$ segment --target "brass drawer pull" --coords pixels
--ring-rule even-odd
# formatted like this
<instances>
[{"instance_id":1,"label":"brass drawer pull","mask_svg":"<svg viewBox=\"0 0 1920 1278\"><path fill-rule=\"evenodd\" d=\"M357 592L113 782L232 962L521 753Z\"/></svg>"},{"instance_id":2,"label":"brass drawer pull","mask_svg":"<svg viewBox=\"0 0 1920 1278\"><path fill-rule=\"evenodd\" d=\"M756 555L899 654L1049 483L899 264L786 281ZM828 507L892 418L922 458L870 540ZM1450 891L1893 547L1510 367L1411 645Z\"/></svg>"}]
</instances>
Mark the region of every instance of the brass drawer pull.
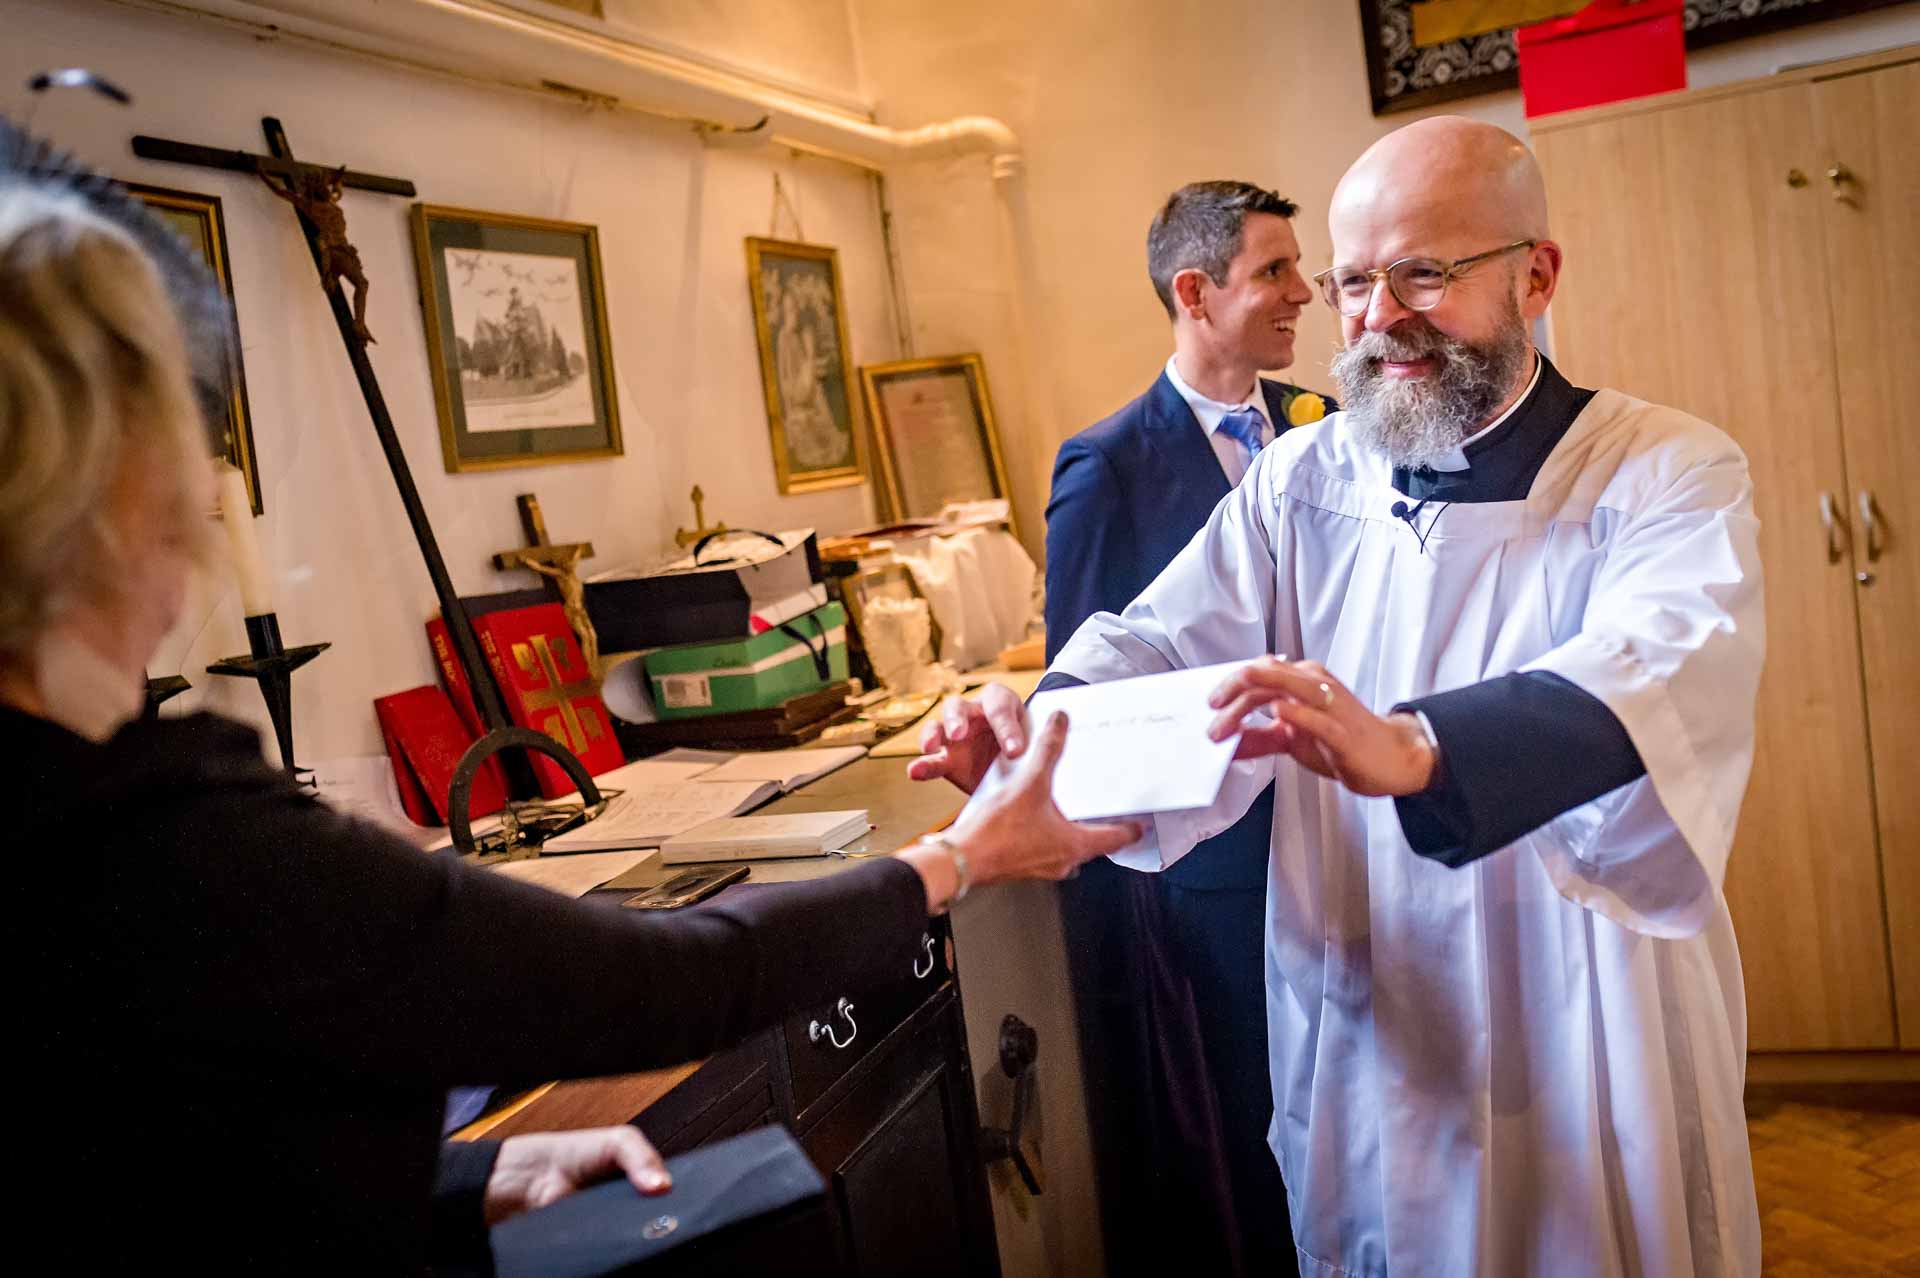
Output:
<instances>
[{"instance_id":1,"label":"brass drawer pull","mask_svg":"<svg viewBox=\"0 0 1920 1278\"><path fill-rule=\"evenodd\" d=\"M834 1049L844 1050L853 1043L857 1035L857 1025L853 1019L854 1006L848 998L842 996L836 1007L835 1014L845 1019L850 1031L844 1041L839 1038L830 1024L816 1020L810 1021L808 1033L810 1043L818 1043L824 1036Z\"/></svg>"}]
</instances>

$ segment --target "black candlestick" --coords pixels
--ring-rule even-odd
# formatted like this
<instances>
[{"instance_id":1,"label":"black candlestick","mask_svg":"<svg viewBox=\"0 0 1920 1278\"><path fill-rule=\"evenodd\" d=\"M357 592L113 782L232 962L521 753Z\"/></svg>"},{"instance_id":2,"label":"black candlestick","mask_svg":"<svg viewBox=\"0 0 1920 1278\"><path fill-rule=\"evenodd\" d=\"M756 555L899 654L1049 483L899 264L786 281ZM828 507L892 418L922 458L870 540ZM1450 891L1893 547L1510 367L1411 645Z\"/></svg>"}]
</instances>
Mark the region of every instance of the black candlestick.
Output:
<instances>
[{"instance_id":1,"label":"black candlestick","mask_svg":"<svg viewBox=\"0 0 1920 1278\"><path fill-rule=\"evenodd\" d=\"M149 719L157 718L160 704L190 689L191 683L180 675L166 675L157 678L149 676L146 681L146 704L143 717Z\"/></svg>"},{"instance_id":2,"label":"black candlestick","mask_svg":"<svg viewBox=\"0 0 1920 1278\"><path fill-rule=\"evenodd\" d=\"M310 644L288 650L282 643L276 613L270 612L246 617L245 621L252 655L229 657L207 667L208 674L253 678L259 685L273 724L284 768L300 783L311 784L311 770L301 770L295 763L292 740L291 703L291 673L330 647L329 643Z\"/></svg>"}]
</instances>

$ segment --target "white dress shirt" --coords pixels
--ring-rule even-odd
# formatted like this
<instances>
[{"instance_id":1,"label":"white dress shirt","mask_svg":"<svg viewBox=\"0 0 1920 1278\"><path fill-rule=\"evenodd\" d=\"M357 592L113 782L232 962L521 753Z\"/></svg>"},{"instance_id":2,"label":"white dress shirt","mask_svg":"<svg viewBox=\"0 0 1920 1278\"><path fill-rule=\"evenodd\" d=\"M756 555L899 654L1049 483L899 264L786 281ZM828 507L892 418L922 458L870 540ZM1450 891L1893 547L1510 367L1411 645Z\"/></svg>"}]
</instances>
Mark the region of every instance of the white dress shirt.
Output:
<instances>
[{"instance_id":1,"label":"white dress shirt","mask_svg":"<svg viewBox=\"0 0 1920 1278\"><path fill-rule=\"evenodd\" d=\"M1230 485L1237 486L1247 473L1252 461L1252 453L1242 442L1218 431L1221 420L1229 413L1249 409L1258 412L1264 424L1262 432L1263 446L1272 442L1276 434L1259 380L1256 376L1250 397L1238 403L1224 403L1211 399L1190 387L1179 374L1176 357L1169 357L1165 370L1170 383L1190 408L1205 433Z\"/></svg>"}]
</instances>

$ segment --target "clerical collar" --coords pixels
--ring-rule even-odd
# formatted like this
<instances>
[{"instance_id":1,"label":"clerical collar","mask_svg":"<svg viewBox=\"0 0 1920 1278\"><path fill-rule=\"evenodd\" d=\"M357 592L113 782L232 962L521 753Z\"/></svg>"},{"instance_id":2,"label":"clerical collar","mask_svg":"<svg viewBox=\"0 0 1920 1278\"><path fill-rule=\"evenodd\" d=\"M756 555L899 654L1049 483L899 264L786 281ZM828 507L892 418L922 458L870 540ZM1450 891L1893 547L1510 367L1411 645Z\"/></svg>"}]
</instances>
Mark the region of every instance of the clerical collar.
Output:
<instances>
[{"instance_id":1,"label":"clerical collar","mask_svg":"<svg viewBox=\"0 0 1920 1278\"><path fill-rule=\"evenodd\" d=\"M1524 406L1539 384L1544 359L1535 350L1532 372L1525 389L1504 412L1490 423L1465 439L1457 446L1431 463L1429 468L1437 472L1454 473L1467 471L1471 467L1464 450L1489 435L1512 417Z\"/></svg>"},{"instance_id":2,"label":"clerical collar","mask_svg":"<svg viewBox=\"0 0 1920 1278\"><path fill-rule=\"evenodd\" d=\"M1572 386L1543 354L1538 354L1533 385L1507 413L1463 443L1462 452L1468 468L1454 472L1396 467L1392 475L1395 488L1416 500L1432 497L1440 501L1481 502L1524 499L1545 460L1596 392Z\"/></svg>"},{"instance_id":3,"label":"clerical collar","mask_svg":"<svg viewBox=\"0 0 1920 1278\"><path fill-rule=\"evenodd\" d=\"M1251 409L1259 413L1267 422L1269 434L1276 432L1259 378L1256 374L1250 396L1238 403L1228 404L1214 400L1195 390L1186 383L1178 372L1176 355L1169 358L1165 370L1169 382L1187 404L1207 436L1211 439L1223 418L1229 413Z\"/></svg>"}]
</instances>

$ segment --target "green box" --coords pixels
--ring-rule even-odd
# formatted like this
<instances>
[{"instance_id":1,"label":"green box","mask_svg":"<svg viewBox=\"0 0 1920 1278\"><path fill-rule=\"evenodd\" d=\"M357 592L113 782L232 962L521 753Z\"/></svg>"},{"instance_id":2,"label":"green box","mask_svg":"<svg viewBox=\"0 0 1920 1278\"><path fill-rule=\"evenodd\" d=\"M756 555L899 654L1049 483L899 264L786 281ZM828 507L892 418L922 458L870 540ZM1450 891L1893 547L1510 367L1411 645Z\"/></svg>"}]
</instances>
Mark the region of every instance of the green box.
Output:
<instances>
[{"instance_id":1,"label":"green box","mask_svg":"<svg viewBox=\"0 0 1920 1278\"><path fill-rule=\"evenodd\" d=\"M756 636L665 647L646 654L644 662L655 711L662 721L770 707L849 677L844 612L839 603L834 601Z\"/></svg>"}]
</instances>

